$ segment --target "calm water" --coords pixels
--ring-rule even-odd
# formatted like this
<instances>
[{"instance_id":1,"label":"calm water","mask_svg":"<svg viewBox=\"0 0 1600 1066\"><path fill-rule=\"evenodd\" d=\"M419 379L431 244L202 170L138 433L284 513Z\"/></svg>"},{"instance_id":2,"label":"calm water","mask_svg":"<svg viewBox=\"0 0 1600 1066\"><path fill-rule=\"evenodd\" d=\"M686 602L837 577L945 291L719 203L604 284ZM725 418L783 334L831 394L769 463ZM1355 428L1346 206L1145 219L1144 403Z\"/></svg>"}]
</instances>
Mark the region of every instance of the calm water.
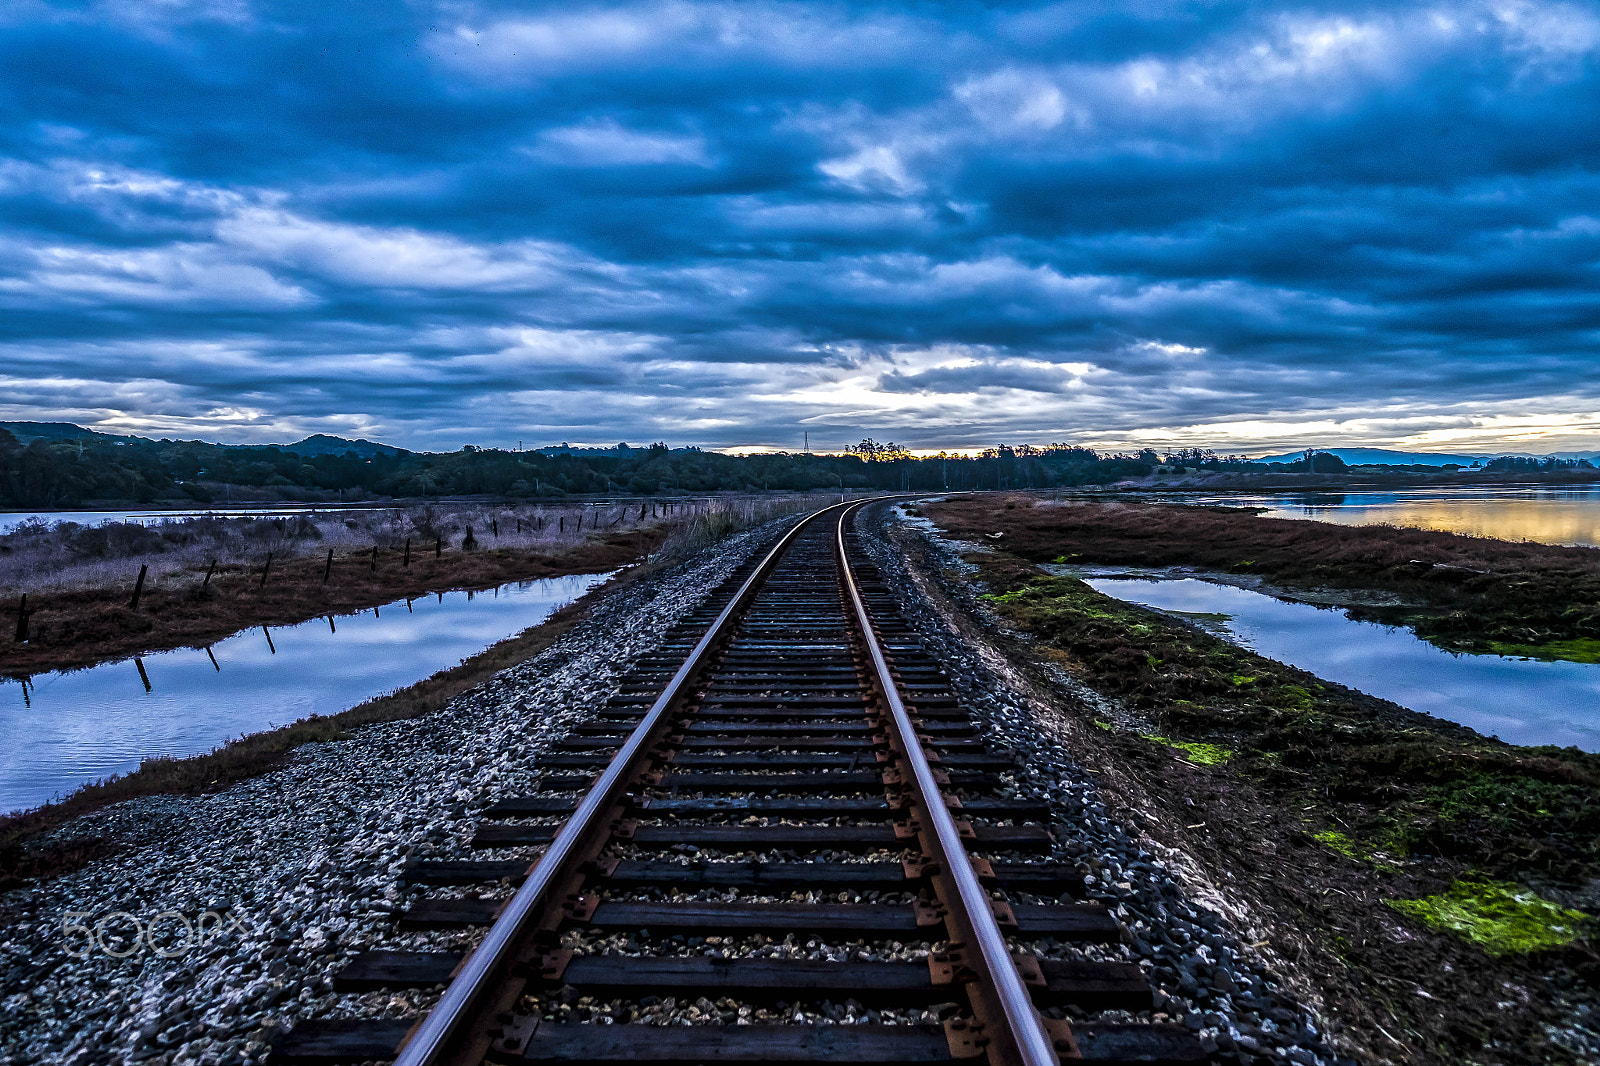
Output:
<instances>
[{"instance_id":1,"label":"calm water","mask_svg":"<svg viewBox=\"0 0 1600 1066\"><path fill-rule=\"evenodd\" d=\"M479 593L451 592L348 615L266 630L259 627L216 642L209 651L188 649L153 654L78 671L37 676L29 685L10 678L0 683L0 812L36 806L87 782L136 769L144 757L189 755L208 751L228 739L284 725L311 714L332 714L426 677L540 621L611 575L598 573L532 581Z\"/></svg>"},{"instance_id":2,"label":"calm water","mask_svg":"<svg viewBox=\"0 0 1600 1066\"><path fill-rule=\"evenodd\" d=\"M1525 540L1563 545L1600 546L1600 488L1543 488L1533 486L1418 489L1383 492L1261 494L1191 497L1185 502L1267 507L1266 517L1315 520L1346 525L1388 524L1516 541Z\"/></svg>"},{"instance_id":3,"label":"calm water","mask_svg":"<svg viewBox=\"0 0 1600 1066\"><path fill-rule=\"evenodd\" d=\"M280 504L221 508L199 508L122 511L89 510L61 511L0 512L0 534L27 523L41 523L49 527L64 520L90 526L98 526L108 522L135 522L146 524L200 517L235 518L256 517L282 517L302 514L393 509L356 506Z\"/></svg>"},{"instance_id":4,"label":"calm water","mask_svg":"<svg viewBox=\"0 0 1600 1066\"><path fill-rule=\"evenodd\" d=\"M1232 639L1258 653L1353 688L1517 744L1574 746L1600 752L1600 665L1522 660L1493 656L1454 655L1428 644L1402 628L1349 620L1341 610L1281 601L1265 594L1195 579L1159 580L1091 577L1084 579L1100 593L1167 611L1229 615L1225 625Z\"/></svg>"}]
</instances>

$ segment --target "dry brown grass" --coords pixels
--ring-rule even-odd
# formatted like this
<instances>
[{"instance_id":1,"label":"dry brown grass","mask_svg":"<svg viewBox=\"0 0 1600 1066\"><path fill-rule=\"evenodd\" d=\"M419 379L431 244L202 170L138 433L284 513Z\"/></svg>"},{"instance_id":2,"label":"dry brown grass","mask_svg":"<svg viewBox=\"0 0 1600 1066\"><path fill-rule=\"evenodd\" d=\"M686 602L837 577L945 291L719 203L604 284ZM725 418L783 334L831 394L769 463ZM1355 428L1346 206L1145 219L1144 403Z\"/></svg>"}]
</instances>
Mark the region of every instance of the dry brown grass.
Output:
<instances>
[{"instance_id":1,"label":"dry brown grass","mask_svg":"<svg viewBox=\"0 0 1600 1066\"><path fill-rule=\"evenodd\" d=\"M206 546L127 554L116 561L123 579L116 583L65 584L83 568L48 569L48 561L75 533L41 533L46 541L29 549L45 568L27 598L29 639L24 644L11 641L21 598L0 600L0 675L25 676L170 648L206 645L247 627L291 625L315 617L371 608L400 599L454 589L484 589L512 581L609 570L651 557L683 558L747 525L820 505L817 496L709 500L667 509L658 502L585 509L580 534L577 512L524 511L487 507L445 512L431 508L369 513L363 519L327 517L318 521L351 532L346 523L358 523L359 536L303 533L294 521L230 520L233 524L267 527L256 555L217 566L208 583ZM162 540L162 532L136 527L111 531L133 545ZM137 611L129 605L139 565L152 565ZM165 535L190 536L194 523L181 523ZM467 528L474 530L475 549L461 547ZM443 537L447 547L435 558L435 536ZM405 539L412 541L409 565L405 565ZM236 536L239 531L225 526L219 535Z\"/></svg>"}]
</instances>

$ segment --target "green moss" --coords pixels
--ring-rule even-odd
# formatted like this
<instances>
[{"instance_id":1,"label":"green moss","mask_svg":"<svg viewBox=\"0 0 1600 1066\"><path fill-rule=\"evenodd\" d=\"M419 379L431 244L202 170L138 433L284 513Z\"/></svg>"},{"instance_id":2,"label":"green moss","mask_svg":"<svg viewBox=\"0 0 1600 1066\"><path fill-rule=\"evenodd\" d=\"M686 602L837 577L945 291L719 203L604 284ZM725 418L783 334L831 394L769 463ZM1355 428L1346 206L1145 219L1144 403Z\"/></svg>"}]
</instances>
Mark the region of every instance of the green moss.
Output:
<instances>
[{"instance_id":1,"label":"green moss","mask_svg":"<svg viewBox=\"0 0 1600 1066\"><path fill-rule=\"evenodd\" d=\"M1589 664L1600 663L1600 639L1578 638L1564 641L1554 641L1535 645L1506 643L1495 641L1489 642L1488 647L1493 654L1508 657L1531 658L1549 661L1562 660Z\"/></svg>"},{"instance_id":2,"label":"green moss","mask_svg":"<svg viewBox=\"0 0 1600 1066\"><path fill-rule=\"evenodd\" d=\"M1110 724L1100 720L1096 719L1092 721L1094 726L1105 731L1114 731L1114 727Z\"/></svg>"},{"instance_id":3,"label":"green moss","mask_svg":"<svg viewBox=\"0 0 1600 1066\"><path fill-rule=\"evenodd\" d=\"M1492 956L1523 954L1566 946L1583 936L1590 917L1579 911L1565 909L1517 884L1491 880L1462 879L1455 881L1445 893L1414 900L1385 900L1390 907L1433 927L1449 930L1479 945Z\"/></svg>"},{"instance_id":4,"label":"green moss","mask_svg":"<svg viewBox=\"0 0 1600 1066\"><path fill-rule=\"evenodd\" d=\"M1355 840L1340 832L1330 829L1326 829L1313 835L1313 839L1335 851L1352 859L1366 861L1370 855Z\"/></svg>"},{"instance_id":5,"label":"green moss","mask_svg":"<svg viewBox=\"0 0 1600 1066\"><path fill-rule=\"evenodd\" d=\"M1235 674L1231 676L1232 683L1236 686L1241 686L1252 683L1258 679L1254 676L1250 676Z\"/></svg>"},{"instance_id":6,"label":"green moss","mask_svg":"<svg viewBox=\"0 0 1600 1066\"><path fill-rule=\"evenodd\" d=\"M1214 744L1180 741L1151 734L1141 734L1143 738L1183 752L1190 761L1200 765L1219 765L1228 761L1235 753L1231 750Z\"/></svg>"},{"instance_id":7,"label":"green moss","mask_svg":"<svg viewBox=\"0 0 1600 1066\"><path fill-rule=\"evenodd\" d=\"M1297 685L1280 685L1271 697L1271 701L1274 705L1294 710L1306 710L1313 706L1315 701L1312 695L1304 687Z\"/></svg>"}]
</instances>

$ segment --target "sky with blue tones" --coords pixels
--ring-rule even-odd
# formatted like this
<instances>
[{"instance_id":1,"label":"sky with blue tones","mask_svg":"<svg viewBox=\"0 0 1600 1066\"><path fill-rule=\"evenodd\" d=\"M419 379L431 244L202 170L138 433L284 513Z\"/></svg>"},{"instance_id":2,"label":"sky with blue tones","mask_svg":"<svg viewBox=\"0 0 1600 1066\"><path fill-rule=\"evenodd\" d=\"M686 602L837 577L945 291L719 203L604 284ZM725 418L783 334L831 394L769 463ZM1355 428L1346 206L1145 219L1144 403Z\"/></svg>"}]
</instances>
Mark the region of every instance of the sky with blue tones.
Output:
<instances>
[{"instance_id":1,"label":"sky with blue tones","mask_svg":"<svg viewBox=\"0 0 1600 1066\"><path fill-rule=\"evenodd\" d=\"M1542 0L1386 4L1152 0L1056 3L645 2L628 4L249 0L10 0L0 23L0 419L67 420L113 432L242 442L287 441L318 431L426 448L665 440L677 445L835 448L868 434L924 449L1067 440L1113 446L1203 445L1258 454L1303 445L1546 451L1600 446L1600 60L1600 6Z\"/></svg>"}]
</instances>

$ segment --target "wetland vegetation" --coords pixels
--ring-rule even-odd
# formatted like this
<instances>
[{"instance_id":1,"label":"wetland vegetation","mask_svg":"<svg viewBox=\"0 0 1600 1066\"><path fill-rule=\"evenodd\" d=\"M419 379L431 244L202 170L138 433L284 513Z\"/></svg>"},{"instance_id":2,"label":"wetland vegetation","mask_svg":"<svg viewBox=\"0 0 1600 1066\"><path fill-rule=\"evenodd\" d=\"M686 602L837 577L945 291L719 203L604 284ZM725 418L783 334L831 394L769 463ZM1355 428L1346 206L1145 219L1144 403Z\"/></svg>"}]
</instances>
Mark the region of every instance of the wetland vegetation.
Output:
<instances>
[{"instance_id":1,"label":"wetland vegetation","mask_svg":"<svg viewBox=\"0 0 1600 1066\"><path fill-rule=\"evenodd\" d=\"M1008 645L1019 659L1069 676L1113 700L1079 731L1087 760L1104 767L1109 788L1126 779L1130 817L1208 863L1209 876L1250 888L1295 955L1339 1009L1408 1061L1475 1061L1498 1041L1526 1039L1544 1062L1578 1062L1552 1034L1563 1003L1592 1000L1600 986L1600 958L1593 949L1600 906L1600 756L1574 748L1514 747L1257 655L1179 618L1102 595L1081 580L1040 569L1057 560L1107 565L1204 567L1293 587L1385 591L1424 632L1484 646L1512 632L1545 649L1551 641L1585 639L1594 623L1597 551L1497 542L1405 529L1336 527L1184 506L1061 503L1019 495L942 500L919 510L947 535L986 546L967 555L971 573L946 573L1026 640ZM1529 1005L1523 1035L1513 1038L1481 1004L1499 998Z\"/></svg>"},{"instance_id":2,"label":"wetland vegetation","mask_svg":"<svg viewBox=\"0 0 1600 1066\"><path fill-rule=\"evenodd\" d=\"M1016 496L949 500L936 506L940 524L972 540L1001 531L1006 552L1027 561L1148 567L1186 566L1251 578L1293 590L1333 589L1386 592L1392 605L1353 608L1376 620L1408 625L1421 637L1447 649L1593 661L1600 652L1600 549L1507 541L1392 526L1354 526L1260 517L1248 509Z\"/></svg>"}]
</instances>

